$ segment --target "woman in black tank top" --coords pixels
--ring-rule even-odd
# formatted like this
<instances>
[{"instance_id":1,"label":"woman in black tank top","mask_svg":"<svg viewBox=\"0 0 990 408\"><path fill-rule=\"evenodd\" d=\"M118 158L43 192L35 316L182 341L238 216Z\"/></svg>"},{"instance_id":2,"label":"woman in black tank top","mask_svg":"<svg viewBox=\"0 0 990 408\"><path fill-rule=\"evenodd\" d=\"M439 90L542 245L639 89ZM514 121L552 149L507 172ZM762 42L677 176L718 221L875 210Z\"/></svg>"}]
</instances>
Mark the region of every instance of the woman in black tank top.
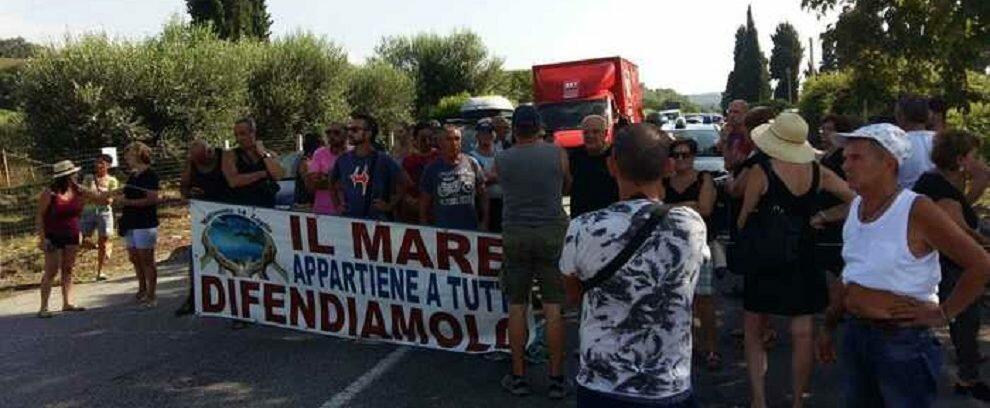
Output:
<instances>
[{"instance_id":1,"label":"woman in black tank top","mask_svg":"<svg viewBox=\"0 0 990 408\"><path fill-rule=\"evenodd\" d=\"M708 241L712 243L713 231L708 220L714 206L716 195L713 178L707 173L694 170L694 159L698 149L697 141L690 139L680 139L671 144L670 152L675 164L674 172L670 177L663 179L665 194L663 201L668 204L691 207L699 213L706 222L708 233ZM713 265L710 258L702 266L695 289L694 308L694 315L699 317L700 325L693 337L701 340L696 343L704 354L708 368L713 370L720 367L722 359L717 349L716 312L713 285Z\"/></svg>"}]
</instances>

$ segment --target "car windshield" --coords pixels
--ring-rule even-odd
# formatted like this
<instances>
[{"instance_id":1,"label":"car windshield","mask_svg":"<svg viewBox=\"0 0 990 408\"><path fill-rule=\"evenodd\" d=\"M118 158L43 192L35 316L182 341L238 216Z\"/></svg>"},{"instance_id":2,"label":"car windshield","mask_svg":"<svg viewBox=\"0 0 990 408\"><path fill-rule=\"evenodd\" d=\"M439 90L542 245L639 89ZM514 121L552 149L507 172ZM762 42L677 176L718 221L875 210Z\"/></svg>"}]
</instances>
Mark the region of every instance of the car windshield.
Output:
<instances>
[{"instance_id":1,"label":"car windshield","mask_svg":"<svg viewBox=\"0 0 990 408\"><path fill-rule=\"evenodd\" d=\"M716 145L719 137L718 132L714 129L679 129L673 131L673 135L677 138L692 139L696 141L698 145L698 156L704 157L706 156L711 157L720 156L720 154L717 150Z\"/></svg>"},{"instance_id":2,"label":"car windshield","mask_svg":"<svg viewBox=\"0 0 990 408\"><path fill-rule=\"evenodd\" d=\"M577 101L542 105L538 107L541 116L545 126L548 131L553 131L571 129L579 129L582 120L586 117L593 114L598 115L606 115L606 111L608 107L607 100L601 99L595 100Z\"/></svg>"}]
</instances>

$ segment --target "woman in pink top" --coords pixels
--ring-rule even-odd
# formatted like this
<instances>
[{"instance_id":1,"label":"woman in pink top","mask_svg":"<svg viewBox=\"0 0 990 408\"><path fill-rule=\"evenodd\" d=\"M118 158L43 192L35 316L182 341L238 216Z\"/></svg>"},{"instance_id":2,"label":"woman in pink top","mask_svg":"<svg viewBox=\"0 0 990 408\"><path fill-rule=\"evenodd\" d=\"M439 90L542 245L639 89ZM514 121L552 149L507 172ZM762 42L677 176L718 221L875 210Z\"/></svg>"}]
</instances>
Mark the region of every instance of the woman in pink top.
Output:
<instances>
[{"instance_id":1,"label":"woman in pink top","mask_svg":"<svg viewBox=\"0 0 990 408\"><path fill-rule=\"evenodd\" d=\"M86 310L71 303L72 283L72 271L81 239L80 220L86 198L96 201L107 199L108 193L97 194L78 185L76 176L80 169L69 160L57 162L53 167L53 180L49 188L40 193L36 224L39 239L38 246L44 252L45 264L40 286L41 294L41 305L38 315L41 319L54 316L48 309L52 281L56 273L61 272L61 281L63 302L62 311L72 312Z\"/></svg>"},{"instance_id":2,"label":"woman in pink top","mask_svg":"<svg viewBox=\"0 0 990 408\"><path fill-rule=\"evenodd\" d=\"M308 188L314 192L313 211L318 214L336 215L338 212L332 200L328 173L333 169L336 159L345 151L346 143L342 125L332 124L326 131L327 145L316 150L308 164L306 183Z\"/></svg>"}]
</instances>

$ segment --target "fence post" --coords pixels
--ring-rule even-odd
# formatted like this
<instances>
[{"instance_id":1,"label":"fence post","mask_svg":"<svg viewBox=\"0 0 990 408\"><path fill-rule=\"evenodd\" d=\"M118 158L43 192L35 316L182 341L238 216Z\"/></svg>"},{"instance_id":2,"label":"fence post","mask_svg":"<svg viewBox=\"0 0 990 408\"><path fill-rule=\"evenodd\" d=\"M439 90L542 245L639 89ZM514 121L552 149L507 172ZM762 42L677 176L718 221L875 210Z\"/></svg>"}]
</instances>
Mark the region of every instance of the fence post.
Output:
<instances>
[{"instance_id":1,"label":"fence post","mask_svg":"<svg viewBox=\"0 0 990 408\"><path fill-rule=\"evenodd\" d=\"M4 176L7 187L11 186L9 170L8 164L7 153L5 149L1 149L0 152L0 157L2 157L2 163Z\"/></svg>"}]
</instances>

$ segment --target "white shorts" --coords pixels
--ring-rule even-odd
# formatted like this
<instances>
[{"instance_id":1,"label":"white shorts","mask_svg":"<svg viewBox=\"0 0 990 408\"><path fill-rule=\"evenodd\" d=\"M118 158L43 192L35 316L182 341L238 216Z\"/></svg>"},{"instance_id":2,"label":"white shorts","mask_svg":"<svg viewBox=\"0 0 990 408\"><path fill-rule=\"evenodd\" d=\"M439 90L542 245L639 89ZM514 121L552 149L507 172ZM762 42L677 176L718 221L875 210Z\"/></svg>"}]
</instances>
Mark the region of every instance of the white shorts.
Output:
<instances>
[{"instance_id":1,"label":"white shorts","mask_svg":"<svg viewBox=\"0 0 990 408\"><path fill-rule=\"evenodd\" d=\"M128 249L154 249L156 245L158 232L157 233L157 228L149 228L143 229L128 230L124 238Z\"/></svg>"},{"instance_id":2,"label":"white shorts","mask_svg":"<svg viewBox=\"0 0 990 408\"><path fill-rule=\"evenodd\" d=\"M81 218L81 228L83 236L88 237L92 236L95 231L100 238L109 238L114 230L114 220L112 212L85 212Z\"/></svg>"}]
</instances>

